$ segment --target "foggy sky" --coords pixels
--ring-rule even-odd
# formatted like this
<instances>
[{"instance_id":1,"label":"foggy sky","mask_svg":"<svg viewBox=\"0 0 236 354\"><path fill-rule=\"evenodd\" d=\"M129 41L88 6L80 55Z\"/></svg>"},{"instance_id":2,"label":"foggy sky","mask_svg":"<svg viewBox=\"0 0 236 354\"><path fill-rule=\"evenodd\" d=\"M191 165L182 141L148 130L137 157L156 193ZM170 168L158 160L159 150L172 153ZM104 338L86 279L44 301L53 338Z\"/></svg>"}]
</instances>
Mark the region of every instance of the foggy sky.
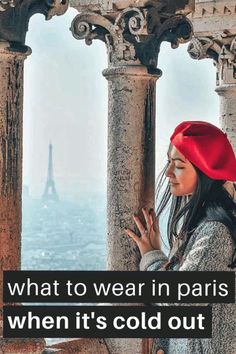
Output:
<instances>
[{"instance_id":1,"label":"foggy sky","mask_svg":"<svg viewBox=\"0 0 236 354\"><path fill-rule=\"evenodd\" d=\"M106 171L107 109L107 81L102 75L102 70L107 67L106 49L104 43L95 40L90 47L83 42L76 40L72 35L69 28L73 19L77 13L74 9L69 9L65 15L46 21L42 15L36 15L31 19L26 44L31 47L32 53L25 62L24 117L24 183L29 186L31 195L40 196L43 192L47 174L48 154L48 144L52 141L53 149L54 177L59 195L76 195L82 190L105 191L106 179ZM210 59L199 61L192 60L187 53L187 44L175 50L171 49L169 43L163 43L161 49L158 66L163 72L163 76L157 81L157 169L162 165L165 157L170 135L177 124L184 120L205 120L218 125L218 98L215 92L215 69Z\"/></svg>"}]
</instances>

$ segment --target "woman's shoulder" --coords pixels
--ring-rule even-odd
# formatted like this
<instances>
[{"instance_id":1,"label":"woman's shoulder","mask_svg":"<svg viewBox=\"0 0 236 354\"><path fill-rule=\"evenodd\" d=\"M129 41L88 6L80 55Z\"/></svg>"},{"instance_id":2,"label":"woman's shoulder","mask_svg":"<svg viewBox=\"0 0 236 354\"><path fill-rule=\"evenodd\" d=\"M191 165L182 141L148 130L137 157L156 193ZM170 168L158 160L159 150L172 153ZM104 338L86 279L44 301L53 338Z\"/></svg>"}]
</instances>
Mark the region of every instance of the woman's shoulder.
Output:
<instances>
[{"instance_id":1,"label":"woman's shoulder","mask_svg":"<svg viewBox=\"0 0 236 354\"><path fill-rule=\"evenodd\" d=\"M217 244L222 245L222 244L227 245L231 248L232 248L233 241L230 232L229 228L223 223L221 221L211 220L206 217L199 224L196 228L191 238L194 243L197 241L204 240L204 243L209 242L207 243L214 244L217 248Z\"/></svg>"},{"instance_id":2,"label":"woman's shoulder","mask_svg":"<svg viewBox=\"0 0 236 354\"><path fill-rule=\"evenodd\" d=\"M229 228L221 221L209 219L206 217L200 224L196 231L202 234L206 233L210 235L214 234L216 236L220 235L224 235L231 238L231 236Z\"/></svg>"},{"instance_id":3,"label":"woman's shoulder","mask_svg":"<svg viewBox=\"0 0 236 354\"><path fill-rule=\"evenodd\" d=\"M229 229L222 222L211 220L206 219L201 222L195 230L190 239L185 250L183 261L183 270L203 270L207 271L224 270L229 270L228 266L232 261L232 257L234 249L233 239L232 238Z\"/></svg>"}]
</instances>

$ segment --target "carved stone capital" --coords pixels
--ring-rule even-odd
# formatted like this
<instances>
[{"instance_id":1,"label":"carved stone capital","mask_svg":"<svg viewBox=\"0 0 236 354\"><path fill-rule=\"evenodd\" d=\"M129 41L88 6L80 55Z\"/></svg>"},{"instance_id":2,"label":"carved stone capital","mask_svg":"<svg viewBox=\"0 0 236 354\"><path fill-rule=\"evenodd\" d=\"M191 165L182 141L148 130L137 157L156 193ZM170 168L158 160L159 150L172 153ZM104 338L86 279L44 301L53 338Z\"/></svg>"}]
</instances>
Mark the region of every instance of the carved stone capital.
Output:
<instances>
[{"instance_id":1,"label":"carved stone capital","mask_svg":"<svg viewBox=\"0 0 236 354\"><path fill-rule=\"evenodd\" d=\"M209 37L202 37L192 38L192 39L188 47L188 51L190 55L193 59L197 59L212 58L217 68L217 85L228 84L236 84L236 36L228 36L225 34L219 33Z\"/></svg>"},{"instance_id":2,"label":"carved stone capital","mask_svg":"<svg viewBox=\"0 0 236 354\"><path fill-rule=\"evenodd\" d=\"M0 0L0 11L4 11L8 9L10 7L14 7L16 2L16 0Z\"/></svg>"},{"instance_id":3,"label":"carved stone capital","mask_svg":"<svg viewBox=\"0 0 236 354\"><path fill-rule=\"evenodd\" d=\"M0 54L1 62L5 61L4 60L8 61L11 60L15 60L17 57L17 60L22 61L26 59L28 55L30 55L32 52L31 48L25 45L17 45L15 42L15 44L2 40L0 40Z\"/></svg>"},{"instance_id":4,"label":"carved stone capital","mask_svg":"<svg viewBox=\"0 0 236 354\"><path fill-rule=\"evenodd\" d=\"M62 15L67 9L69 4L69 0L15 0L15 2L12 0L0 0L0 5L6 11L0 11L0 40L10 43L9 50L14 51L25 52L25 40L26 34L28 30L28 24L31 17L35 14L39 13L44 15L47 20L51 19L52 16L57 15Z\"/></svg>"},{"instance_id":5,"label":"carved stone capital","mask_svg":"<svg viewBox=\"0 0 236 354\"><path fill-rule=\"evenodd\" d=\"M194 59L202 59L207 58L209 57L208 50L213 44L213 41L209 38L205 37L197 38L193 37L188 46L188 52L191 58Z\"/></svg>"},{"instance_id":6,"label":"carved stone capital","mask_svg":"<svg viewBox=\"0 0 236 354\"><path fill-rule=\"evenodd\" d=\"M192 32L191 23L187 20L185 16L181 14L169 16L164 16L157 6L150 5L142 8L134 7L130 7L126 8L121 11L112 13L101 14L91 11L85 11L77 15L72 22L71 29L73 36L77 39L85 39L86 44L90 45L94 39L99 39L106 43L108 54L108 61L109 65L133 65L142 64L148 67L150 71L155 71L157 64L157 60L161 42L166 41L170 42L173 48L178 47L179 43L183 43L189 40Z\"/></svg>"}]
</instances>

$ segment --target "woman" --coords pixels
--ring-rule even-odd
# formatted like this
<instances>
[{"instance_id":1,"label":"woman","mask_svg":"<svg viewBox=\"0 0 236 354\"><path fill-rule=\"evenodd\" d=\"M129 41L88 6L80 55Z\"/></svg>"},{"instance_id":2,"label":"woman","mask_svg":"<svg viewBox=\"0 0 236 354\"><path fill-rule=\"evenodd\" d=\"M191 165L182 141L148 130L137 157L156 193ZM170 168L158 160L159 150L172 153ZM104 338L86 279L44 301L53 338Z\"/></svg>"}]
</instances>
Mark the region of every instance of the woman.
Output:
<instances>
[{"instance_id":1,"label":"woman","mask_svg":"<svg viewBox=\"0 0 236 354\"><path fill-rule=\"evenodd\" d=\"M235 256L236 236L236 218L235 187L233 183L236 179L236 160L235 155L226 135L220 129L209 123L197 121L192 121L179 124L170 138L171 142L168 153L168 163L164 171L169 183L163 195L156 213L152 210L142 209L145 225L137 215L133 217L141 236L139 236L129 229L125 229L126 234L134 240L139 248L141 255L140 269L149 271L158 270L201 271L232 271L236 266ZM236 304L212 304L212 339L158 339L154 340L152 353L185 354L215 354L219 353L236 354ZM171 201L167 231L170 248L170 253L168 259L161 249L160 234L158 224L158 217ZM163 185L163 178L160 179L159 188Z\"/></svg>"}]
</instances>

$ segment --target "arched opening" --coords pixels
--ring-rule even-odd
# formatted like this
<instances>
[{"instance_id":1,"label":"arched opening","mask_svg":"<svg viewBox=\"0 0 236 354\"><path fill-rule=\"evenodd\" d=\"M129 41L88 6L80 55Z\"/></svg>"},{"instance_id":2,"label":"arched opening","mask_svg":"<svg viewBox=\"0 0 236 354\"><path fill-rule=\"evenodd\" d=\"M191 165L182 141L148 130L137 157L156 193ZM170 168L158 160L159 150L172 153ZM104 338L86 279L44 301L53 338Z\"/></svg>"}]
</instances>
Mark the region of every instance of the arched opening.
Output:
<instances>
[{"instance_id":1,"label":"arched opening","mask_svg":"<svg viewBox=\"0 0 236 354\"><path fill-rule=\"evenodd\" d=\"M64 15L46 23L42 15L36 15L31 19L26 43L32 48L32 54L25 63L24 127L24 155L22 251L22 269L69 270L92 270L105 269L106 251L106 162L107 108L106 81L100 73L106 66L106 53L103 44L99 42L90 47L72 37L69 28L76 11L71 9ZM42 197L47 182L49 150L49 143L52 143L53 177L59 201L51 201Z\"/></svg>"}]
</instances>

